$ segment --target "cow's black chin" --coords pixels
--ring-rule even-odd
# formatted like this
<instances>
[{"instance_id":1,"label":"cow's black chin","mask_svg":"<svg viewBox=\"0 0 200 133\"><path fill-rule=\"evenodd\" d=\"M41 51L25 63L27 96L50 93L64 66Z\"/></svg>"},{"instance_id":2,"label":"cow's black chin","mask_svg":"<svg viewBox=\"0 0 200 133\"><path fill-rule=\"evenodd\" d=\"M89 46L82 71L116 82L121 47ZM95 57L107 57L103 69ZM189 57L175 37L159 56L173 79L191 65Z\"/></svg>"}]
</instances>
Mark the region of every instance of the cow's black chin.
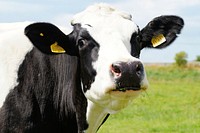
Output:
<instances>
[{"instance_id":1,"label":"cow's black chin","mask_svg":"<svg viewBox=\"0 0 200 133\"><path fill-rule=\"evenodd\" d=\"M116 89L112 91L119 91L124 92L132 90L133 91L137 91L143 89L139 86L136 86L132 87L116 87Z\"/></svg>"}]
</instances>

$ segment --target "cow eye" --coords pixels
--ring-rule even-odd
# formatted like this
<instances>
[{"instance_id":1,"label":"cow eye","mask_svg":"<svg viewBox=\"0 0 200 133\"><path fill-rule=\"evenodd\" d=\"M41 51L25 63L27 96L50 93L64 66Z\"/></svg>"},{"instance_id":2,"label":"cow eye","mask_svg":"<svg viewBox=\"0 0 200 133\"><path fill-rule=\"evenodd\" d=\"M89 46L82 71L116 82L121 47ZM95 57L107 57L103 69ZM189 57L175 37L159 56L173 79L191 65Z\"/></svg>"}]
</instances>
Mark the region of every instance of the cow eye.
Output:
<instances>
[{"instance_id":1,"label":"cow eye","mask_svg":"<svg viewBox=\"0 0 200 133\"><path fill-rule=\"evenodd\" d=\"M80 39L79 38L78 43L79 48L85 47L83 46L86 44L86 40L84 39Z\"/></svg>"},{"instance_id":2,"label":"cow eye","mask_svg":"<svg viewBox=\"0 0 200 133\"><path fill-rule=\"evenodd\" d=\"M136 38L137 43L139 44L141 40L140 36L138 35Z\"/></svg>"}]
</instances>

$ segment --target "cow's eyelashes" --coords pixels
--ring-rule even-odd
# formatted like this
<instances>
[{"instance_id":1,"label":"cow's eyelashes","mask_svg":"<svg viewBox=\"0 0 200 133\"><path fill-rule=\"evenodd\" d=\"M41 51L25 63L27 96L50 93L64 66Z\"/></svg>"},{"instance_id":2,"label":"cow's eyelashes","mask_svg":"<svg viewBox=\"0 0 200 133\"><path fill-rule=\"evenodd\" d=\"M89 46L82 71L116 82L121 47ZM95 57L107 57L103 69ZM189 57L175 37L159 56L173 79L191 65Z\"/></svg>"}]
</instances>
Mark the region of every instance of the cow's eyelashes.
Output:
<instances>
[{"instance_id":1,"label":"cow's eyelashes","mask_svg":"<svg viewBox=\"0 0 200 133\"><path fill-rule=\"evenodd\" d=\"M86 40L84 39L79 39L78 42L78 47L81 48L85 46L86 44Z\"/></svg>"}]
</instances>

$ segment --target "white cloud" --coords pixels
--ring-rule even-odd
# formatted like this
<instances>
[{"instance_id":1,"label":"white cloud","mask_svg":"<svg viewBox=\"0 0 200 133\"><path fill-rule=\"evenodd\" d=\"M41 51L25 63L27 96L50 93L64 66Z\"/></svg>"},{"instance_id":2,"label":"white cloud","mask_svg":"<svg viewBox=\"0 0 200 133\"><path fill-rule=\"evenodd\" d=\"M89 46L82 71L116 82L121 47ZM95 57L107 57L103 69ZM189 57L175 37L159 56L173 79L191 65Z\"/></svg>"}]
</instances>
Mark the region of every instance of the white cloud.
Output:
<instances>
[{"instance_id":1,"label":"white cloud","mask_svg":"<svg viewBox=\"0 0 200 133\"><path fill-rule=\"evenodd\" d=\"M200 15L198 16L189 16L184 18L186 22L186 25L190 28L194 28L199 27L195 30L199 30L200 28L200 22L199 24L200 20Z\"/></svg>"},{"instance_id":2,"label":"white cloud","mask_svg":"<svg viewBox=\"0 0 200 133\"><path fill-rule=\"evenodd\" d=\"M177 1L171 0L139 0L141 1L135 0L125 0L121 1L114 3L117 7L125 9L130 11L131 10L137 10L141 11L144 10L156 12L162 11L160 12L166 11L164 12L173 11L177 11L181 10L186 7L191 6L195 6L200 5L200 1L198 0L189 0L191 1L185 0L175 0Z\"/></svg>"},{"instance_id":3,"label":"white cloud","mask_svg":"<svg viewBox=\"0 0 200 133\"><path fill-rule=\"evenodd\" d=\"M75 14L69 14L65 13L67 14L60 14L56 16L51 20L50 19L51 22L61 26L67 27L65 26L70 27L71 27L71 20L74 15Z\"/></svg>"},{"instance_id":4,"label":"white cloud","mask_svg":"<svg viewBox=\"0 0 200 133\"><path fill-rule=\"evenodd\" d=\"M145 26L147 22L148 22L155 17L162 15L170 15L170 14L174 15L178 15L183 14L182 12L188 8L192 7L193 6L200 6L200 1L198 0L189 0L191 1L185 0L175 0L177 1L171 0L139 0L141 1L135 0L125 0L118 2L114 3L115 6L119 8L128 12L133 15L133 19L137 22L135 23L140 23L144 26Z\"/></svg>"},{"instance_id":5,"label":"white cloud","mask_svg":"<svg viewBox=\"0 0 200 133\"><path fill-rule=\"evenodd\" d=\"M33 22L29 22L27 21L25 22L21 22L7 23L0 23L0 34L4 32L6 32L18 29L23 28L27 25Z\"/></svg>"},{"instance_id":6,"label":"white cloud","mask_svg":"<svg viewBox=\"0 0 200 133\"><path fill-rule=\"evenodd\" d=\"M45 9L45 6L41 5L42 4L37 4L29 2L30 3L15 1L1 1L0 4L0 10L1 14L2 12L6 13L13 12L19 13L20 12L29 12L33 11L36 12L41 11Z\"/></svg>"}]
</instances>

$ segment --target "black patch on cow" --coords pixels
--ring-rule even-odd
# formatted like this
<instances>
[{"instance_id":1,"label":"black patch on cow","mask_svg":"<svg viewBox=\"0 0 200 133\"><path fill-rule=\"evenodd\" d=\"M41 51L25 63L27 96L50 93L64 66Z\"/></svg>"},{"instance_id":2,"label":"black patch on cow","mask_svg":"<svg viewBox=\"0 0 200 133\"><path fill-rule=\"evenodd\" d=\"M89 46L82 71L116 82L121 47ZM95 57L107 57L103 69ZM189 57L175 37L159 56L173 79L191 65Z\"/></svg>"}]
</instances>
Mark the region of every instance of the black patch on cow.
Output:
<instances>
[{"instance_id":1,"label":"black patch on cow","mask_svg":"<svg viewBox=\"0 0 200 133\"><path fill-rule=\"evenodd\" d=\"M110 115L111 114L107 114L100 126L98 127L97 132L99 130L102 125L103 125Z\"/></svg>"},{"instance_id":2,"label":"black patch on cow","mask_svg":"<svg viewBox=\"0 0 200 133\"><path fill-rule=\"evenodd\" d=\"M98 58L99 47L100 47L98 43L92 38L86 29L81 28L81 26L80 24L76 24L75 26L74 24L74 32L77 32L78 36L76 43L77 46L79 50L79 59L81 67L80 69L81 73L81 80L83 85L83 89L85 93L88 89L90 89L92 83L94 82L96 74L96 70L93 68L92 63L96 61Z\"/></svg>"},{"instance_id":3,"label":"black patch on cow","mask_svg":"<svg viewBox=\"0 0 200 133\"><path fill-rule=\"evenodd\" d=\"M141 45L140 44L141 36L140 31L138 26L138 31L140 32L135 32L132 34L130 42L131 42L131 55L134 57L139 58L140 57Z\"/></svg>"},{"instance_id":4,"label":"black patch on cow","mask_svg":"<svg viewBox=\"0 0 200 133\"><path fill-rule=\"evenodd\" d=\"M133 33L131 39L131 55L137 58L141 57L140 56L140 51L144 48L148 47L149 48L155 48L159 49L160 48L164 48L168 46L177 38L177 34L181 34L180 33L184 25L184 23L183 19L177 16L172 16L168 15L170 16L163 16L157 17L155 18L151 21L140 31L138 26L138 32ZM158 35L162 35L165 37L166 41L162 43L157 46L153 46L152 42L152 38L158 36Z\"/></svg>"},{"instance_id":5,"label":"black patch on cow","mask_svg":"<svg viewBox=\"0 0 200 133\"><path fill-rule=\"evenodd\" d=\"M0 132L3 133L54 133L56 132L59 133L69 132L67 133L80 133L87 129L86 114L87 101L82 91L81 87L78 61L77 57L72 57L66 54L48 55L41 53L38 49L34 48L31 52L27 54L24 61L20 66L18 74L18 80L19 84L12 90L10 92L6 99L4 104L0 111Z\"/></svg>"},{"instance_id":6,"label":"black patch on cow","mask_svg":"<svg viewBox=\"0 0 200 133\"><path fill-rule=\"evenodd\" d=\"M73 41L75 40L73 40L75 36L73 34L67 35L64 34L59 28L52 24L48 23L44 23L39 22L41 23L33 23L26 27L24 32L25 34L29 39L38 49L44 53L49 54L58 54L53 52L51 46L53 45L51 44L56 44L58 46L62 47L68 55L76 56L78 55L78 51L74 42Z\"/></svg>"},{"instance_id":7,"label":"black patch on cow","mask_svg":"<svg viewBox=\"0 0 200 133\"><path fill-rule=\"evenodd\" d=\"M141 38L140 45L142 46L141 49L148 47L152 48L153 46L151 42L151 39L155 36L162 34L165 37L166 41L160 45L154 48L164 48L171 44L177 37L177 34L181 34L180 33L184 25L184 23L183 19L178 16L172 16L168 15L170 16L160 16L155 18L146 25L141 31Z\"/></svg>"}]
</instances>

